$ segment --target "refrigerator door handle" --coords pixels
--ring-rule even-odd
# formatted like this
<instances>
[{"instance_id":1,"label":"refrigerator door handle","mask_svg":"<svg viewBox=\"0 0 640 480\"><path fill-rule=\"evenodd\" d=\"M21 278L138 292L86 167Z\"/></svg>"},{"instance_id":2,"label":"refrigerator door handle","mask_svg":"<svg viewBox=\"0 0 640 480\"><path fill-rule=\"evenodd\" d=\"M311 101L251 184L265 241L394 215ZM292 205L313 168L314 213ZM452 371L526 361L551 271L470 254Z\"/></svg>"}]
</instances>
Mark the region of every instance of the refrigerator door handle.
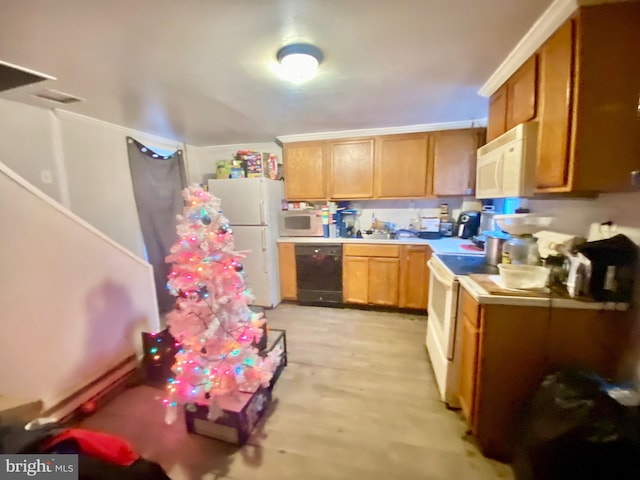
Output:
<instances>
[{"instance_id":1,"label":"refrigerator door handle","mask_svg":"<svg viewBox=\"0 0 640 480\"><path fill-rule=\"evenodd\" d=\"M265 201L263 200L261 200L259 205L260 223L262 225L266 224L265 220L264 209L265 205Z\"/></svg>"},{"instance_id":2,"label":"refrigerator door handle","mask_svg":"<svg viewBox=\"0 0 640 480\"><path fill-rule=\"evenodd\" d=\"M262 252L265 252L262 256L263 264L263 269L264 273L268 273L267 259L266 250L267 250L266 237L266 229L262 229L261 235L262 233L261 240Z\"/></svg>"}]
</instances>

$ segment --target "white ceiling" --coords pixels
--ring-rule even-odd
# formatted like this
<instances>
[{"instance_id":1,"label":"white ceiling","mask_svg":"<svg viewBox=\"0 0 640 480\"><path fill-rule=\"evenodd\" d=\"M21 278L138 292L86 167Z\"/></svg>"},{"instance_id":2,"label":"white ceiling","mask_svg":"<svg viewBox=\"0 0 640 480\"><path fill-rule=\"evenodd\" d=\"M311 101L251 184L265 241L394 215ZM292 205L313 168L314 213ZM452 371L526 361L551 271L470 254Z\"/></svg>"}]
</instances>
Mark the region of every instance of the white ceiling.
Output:
<instances>
[{"instance_id":1,"label":"white ceiling","mask_svg":"<svg viewBox=\"0 0 640 480\"><path fill-rule=\"evenodd\" d=\"M487 114L487 100L476 93L552 0L81 0L0 0L0 60L52 75L58 80L39 83L36 89L53 88L87 100L63 109L195 145L233 144L267 141L283 135L483 119ZM272 71L278 48L293 41L313 42L326 56L317 78L298 87L281 81ZM25 87L6 92L3 97L45 106L51 106L28 95L35 89Z\"/></svg>"}]
</instances>

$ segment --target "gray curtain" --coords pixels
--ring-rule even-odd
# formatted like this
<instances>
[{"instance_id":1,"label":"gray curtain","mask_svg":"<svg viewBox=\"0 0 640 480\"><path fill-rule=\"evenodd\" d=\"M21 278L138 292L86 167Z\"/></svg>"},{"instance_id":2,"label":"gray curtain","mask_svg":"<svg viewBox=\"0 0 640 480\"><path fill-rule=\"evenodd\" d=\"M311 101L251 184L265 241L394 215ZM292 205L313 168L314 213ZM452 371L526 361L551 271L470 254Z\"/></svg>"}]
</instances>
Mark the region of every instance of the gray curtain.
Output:
<instances>
[{"instance_id":1,"label":"gray curtain","mask_svg":"<svg viewBox=\"0 0 640 480\"><path fill-rule=\"evenodd\" d=\"M167 278L172 266L164 261L171 247L177 239L176 226L176 215L182 213L183 207L182 191L187 185L182 151L178 150L169 155L158 154L131 137L127 137L128 154L135 199L149 262L153 265L159 311L165 313L173 309L175 300L166 289Z\"/></svg>"}]
</instances>

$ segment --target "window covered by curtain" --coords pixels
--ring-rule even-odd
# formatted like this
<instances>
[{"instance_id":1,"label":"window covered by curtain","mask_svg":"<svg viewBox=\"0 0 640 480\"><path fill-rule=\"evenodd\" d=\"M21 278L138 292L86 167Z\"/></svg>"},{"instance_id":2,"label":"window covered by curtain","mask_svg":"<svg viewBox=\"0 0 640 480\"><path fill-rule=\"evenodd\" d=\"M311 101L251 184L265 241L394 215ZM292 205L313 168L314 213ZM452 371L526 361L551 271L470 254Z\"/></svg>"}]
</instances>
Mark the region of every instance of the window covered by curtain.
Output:
<instances>
[{"instance_id":1,"label":"window covered by curtain","mask_svg":"<svg viewBox=\"0 0 640 480\"><path fill-rule=\"evenodd\" d=\"M161 155L131 137L127 137L128 155L136 204L149 263L153 265L159 313L165 313L173 309L174 299L166 289L167 278L171 266L164 261L171 246L177 240L176 227L176 215L181 213L183 208L182 190L186 187L186 177L182 150L177 150L171 155Z\"/></svg>"}]
</instances>

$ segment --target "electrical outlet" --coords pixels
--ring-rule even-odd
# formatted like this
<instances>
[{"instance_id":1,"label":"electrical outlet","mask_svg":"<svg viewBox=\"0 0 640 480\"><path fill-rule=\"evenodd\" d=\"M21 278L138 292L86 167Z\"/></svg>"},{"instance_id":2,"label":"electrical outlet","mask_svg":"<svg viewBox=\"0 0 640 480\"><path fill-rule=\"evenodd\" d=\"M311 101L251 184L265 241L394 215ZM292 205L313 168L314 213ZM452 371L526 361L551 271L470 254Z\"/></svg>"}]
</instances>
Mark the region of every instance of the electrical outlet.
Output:
<instances>
[{"instance_id":1,"label":"electrical outlet","mask_svg":"<svg viewBox=\"0 0 640 480\"><path fill-rule=\"evenodd\" d=\"M49 170L41 170L41 179L42 183L46 184L50 184L54 182L53 181L52 172Z\"/></svg>"}]
</instances>

